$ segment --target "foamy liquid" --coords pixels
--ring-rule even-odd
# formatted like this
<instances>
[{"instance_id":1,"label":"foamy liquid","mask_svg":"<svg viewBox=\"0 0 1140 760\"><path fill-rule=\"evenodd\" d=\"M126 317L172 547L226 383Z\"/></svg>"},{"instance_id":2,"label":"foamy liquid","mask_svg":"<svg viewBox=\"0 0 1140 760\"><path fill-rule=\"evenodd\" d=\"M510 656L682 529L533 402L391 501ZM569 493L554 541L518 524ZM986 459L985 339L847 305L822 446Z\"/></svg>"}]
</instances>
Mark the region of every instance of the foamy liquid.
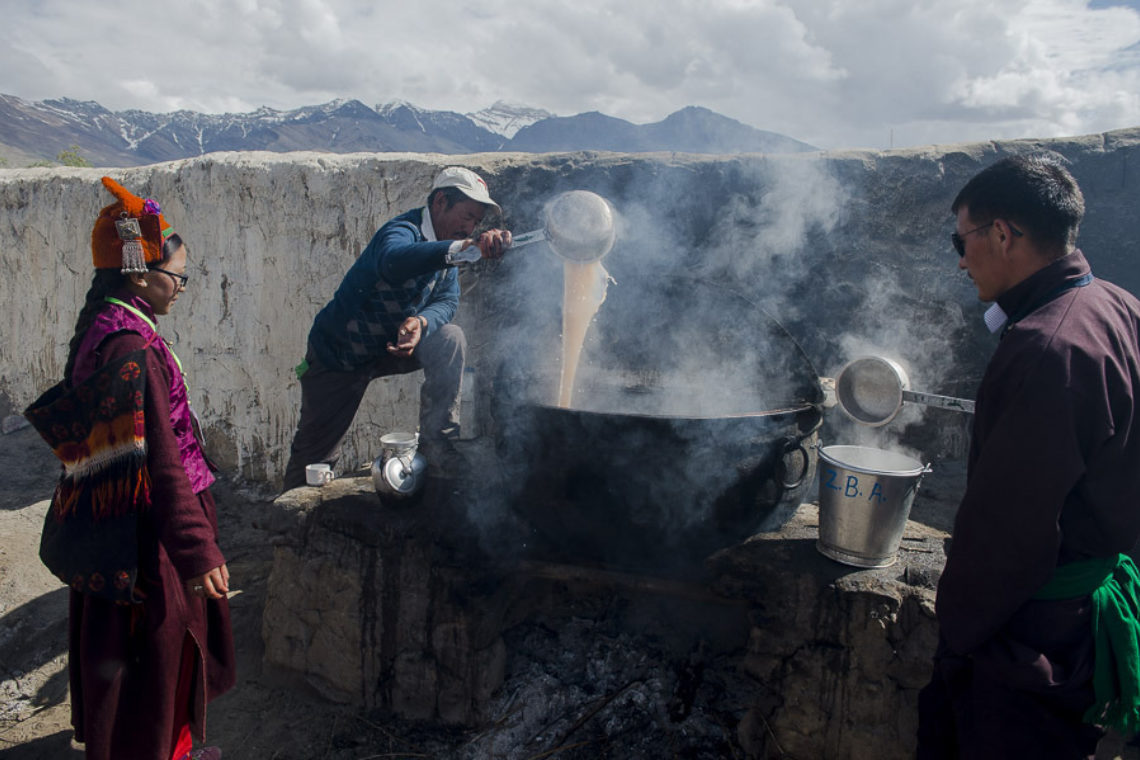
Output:
<instances>
[{"instance_id":1,"label":"foamy liquid","mask_svg":"<svg viewBox=\"0 0 1140 760\"><path fill-rule=\"evenodd\" d=\"M559 390L558 407L570 408L576 375L585 338L589 325L605 298L608 274L598 261L577 261L566 259L564 263L564 287L561 376Z\"/></svg>"}]
</instances>

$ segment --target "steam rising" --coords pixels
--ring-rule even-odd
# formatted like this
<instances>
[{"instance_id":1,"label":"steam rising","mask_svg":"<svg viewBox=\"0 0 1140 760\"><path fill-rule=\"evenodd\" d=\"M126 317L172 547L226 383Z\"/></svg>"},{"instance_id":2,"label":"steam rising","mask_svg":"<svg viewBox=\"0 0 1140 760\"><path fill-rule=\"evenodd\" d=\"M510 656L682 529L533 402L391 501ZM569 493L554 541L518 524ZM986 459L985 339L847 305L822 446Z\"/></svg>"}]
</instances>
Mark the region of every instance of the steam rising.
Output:
<instances>
[{"instance_id":1,"label":"steam rising","mask_svg":"<svg viewBox=\"0 0 1140 760\"><path fill-rule=\"evenodd\" d=\"M818 375L833 376L848 359L876 354L896 360L907 371L913 389L939 392L954 363L949 339L963 324L961 310L923 299L922 271L899 265L900 255L876 255L906 245L925 257L925 252L887 230L864 228L868 189L842 180L839 162L807 155L738 159L694 170L685 165L589 166L552 180L548 188L519 188L519 197L504 204L520 217L509 221L512 228L531 229L544 202L566 189L587 189L606 198L615 209L617 233L614 247L602 262L615 280L587 335L573 408L612 414L692 418L752 416L820 401ZM554 404L559 370L562 261L533 245L528 253L510 254L494 274L505 310L492 318L483 371L493 373L494 424L501 439L519 435L518 463L505 459L509 482L525 481L525 425L513 416L525 402ZM925 409L908 403L891 424L875 430L849 422L837 409L826 412L825 442L876 446L930 461L931 455L909 450L898 442L901 431L921 420ZM706 478L707 462L685 457L680 449L666 463L654 485L662 494L658 519L683 528L703 521L707 505L670 503L668 496ZM628 445L649 451L660 442L630 440ZM720 441L696 440L691 444L714 452Z\"/></svg>"}]
</instances>

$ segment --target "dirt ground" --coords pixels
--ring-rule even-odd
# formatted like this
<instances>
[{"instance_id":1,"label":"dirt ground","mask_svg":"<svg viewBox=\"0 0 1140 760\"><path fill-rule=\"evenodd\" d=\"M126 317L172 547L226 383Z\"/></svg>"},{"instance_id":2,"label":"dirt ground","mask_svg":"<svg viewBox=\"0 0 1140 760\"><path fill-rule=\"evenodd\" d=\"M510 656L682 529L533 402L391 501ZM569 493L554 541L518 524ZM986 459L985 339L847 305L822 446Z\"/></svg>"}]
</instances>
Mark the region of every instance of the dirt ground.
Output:
<instances>
[{"instance_id":1,"label":"dirt ground","mask_svg":"<svg viewBox=\"0 0 1140 760\"><path fill-rule=\"evenodd\" d=\"M38 561L38 543L43 519L58 473L58 462L31 427L0 435L0 472L8 473L0 482L0 648L0 758L7 760L82 760L82 746L72 743L66 667L67 637L67 590ZM311 695L275 686L262 673L261 612L273 554L267 534L259 525L273 494L238 490L221 481L213 488L218 504L223 546L231 573L231 587L243 590L231 600L239 673L237 686L210 705L206 742L223 747L227 760L307 760L311 758L362 758L385 749L384 757L432 757L431 750L416 742L410 729L384 725L350 708L329 704ZM367 745L368 752L353 751Z\"/></svg>"},{"instance_id":2,"label":"dirt ground","mask_svg":"<svg viewBox=\"0 0 1140 760\"><path fill-rule=\"evenodd\" d=\"M243 591L231 600L239 673L237 687L210 705L206 742L222 747L228 760L364 760L368 758L461 757L464 737L458 733L424 731L421 727L399 725L276 683L262 669L261 615L273 553L265 526L273 493L239 489L221 480L213 489L218 503L223 547L231 573L231 587ZM0 758L7 760L82 760L82 748L72 742L66 666L67 590L39 563L38 544L43 517L57 477L57 461L32 429L26 427L0 434L0 616ZM963 477L959 465L938 468L924 483L911 518L948 531ZM1103 759L1140 760L1140 751L1122 748L1120 740L1109 739L1098 756ZM16 420L8 419L3 429L10 429Z\"/></svg>"}]
</instances>

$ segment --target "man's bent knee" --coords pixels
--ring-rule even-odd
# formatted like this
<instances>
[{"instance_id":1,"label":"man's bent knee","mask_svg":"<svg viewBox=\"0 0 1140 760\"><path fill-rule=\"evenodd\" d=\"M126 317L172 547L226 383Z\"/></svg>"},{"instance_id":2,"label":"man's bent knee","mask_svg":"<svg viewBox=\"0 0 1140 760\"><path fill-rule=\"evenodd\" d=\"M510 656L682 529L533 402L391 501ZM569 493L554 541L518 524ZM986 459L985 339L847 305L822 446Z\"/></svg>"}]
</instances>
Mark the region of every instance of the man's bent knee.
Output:
<instances>
[{"instance_id":1,"label":"man's bent knee","mask_svg":"<svg viewBox=\"0 0 1140 760\"><path fill-rule=\"evenodd\" d=\"M457 325L449 323L441 326L438 330L434 331L425 338L420 351L420 361L427 370L429 365L446 366L458 361L462 362L465 357L467 345L464 331Z\"/></svg>"},{"instance_id":2,"label":"man's bent knee","mask_svg":"<svg viewBox=\"0 0 1140 760\"><path fill-rule=\"evenodd\" d=\"M463 329L457 325L452 323L448 323L441 326L436 332L435 337L447 345L451 345L456 347L462 352L466 352L466 338Z\"/></svg>"}]
</instances>

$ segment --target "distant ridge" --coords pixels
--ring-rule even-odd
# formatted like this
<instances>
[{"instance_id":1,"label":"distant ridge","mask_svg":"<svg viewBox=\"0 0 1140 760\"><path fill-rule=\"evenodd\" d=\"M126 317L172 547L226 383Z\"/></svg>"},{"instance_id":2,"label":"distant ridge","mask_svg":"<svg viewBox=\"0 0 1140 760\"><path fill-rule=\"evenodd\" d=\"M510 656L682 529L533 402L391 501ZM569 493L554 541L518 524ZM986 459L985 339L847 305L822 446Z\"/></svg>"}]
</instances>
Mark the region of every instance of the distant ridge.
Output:
<instances>
[{"instance_id":1,"label":"distant ridge","mask_svg":"<svg viewBox=\"0 0 1140 760\"><path fill-rule=\"evenodd\" d=\"M623 152L666 151L715 154L747 152L782 153L812 151L815 147L783 135L756 129L705 108L690 106L670 115L660 122L641 126L596 112L585 113L570 117L552 117L520 129L512 142L512 150L539 152L581 150L603 150Z\"/></svg>"},{"instance_id":2,"label":"distant ridge","mask_svg":"<svg viewBox=\"0 0 1140 760\"><path fill-rule=\"evenodd\" d=\"M473 114L422 109L408 102L395 101L373 107L356 100L337 100L284 112L265 107L243 114L206 114L190 111L157 114L136 110L113 112L94 102L66 98L33 102L0 93L0 157L8 167L25 166L37 160L51 162L62 152L77 147L79 155L94 166L131 166L190 157L218 151L266 150L270 151L385 152L435 152L447 154L506 151L541 152L600 150L623 152L665 151L724 154L747 152L780 153L816 150L813 146L776 133L759 130L704 108L687 107L654 124L638 125L596 112L561 118L545 111L502 101Z\"/></svg>"}]
</instances>

